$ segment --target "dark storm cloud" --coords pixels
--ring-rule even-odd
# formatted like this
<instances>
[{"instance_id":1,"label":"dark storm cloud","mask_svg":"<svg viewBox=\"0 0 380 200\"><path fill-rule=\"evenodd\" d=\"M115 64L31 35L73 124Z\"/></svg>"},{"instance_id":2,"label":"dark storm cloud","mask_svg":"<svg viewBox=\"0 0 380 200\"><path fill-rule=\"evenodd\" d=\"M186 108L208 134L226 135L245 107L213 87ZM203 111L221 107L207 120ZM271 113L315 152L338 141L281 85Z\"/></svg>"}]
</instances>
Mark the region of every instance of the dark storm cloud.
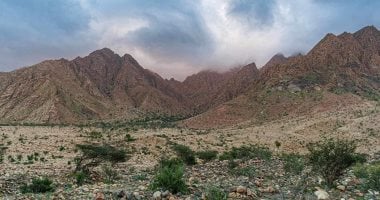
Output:
<instances>
[{"instance_id":1,"label":"dark storm cloud","mask_svg":"<svg viewBox=\"0 0 380 200\"><path fill-rule=\"evenodd\" d=\"M200 12L196 1L188 0L171 0L161 1L142 0L138 1L99 1L90 4L91 7L101 11L106 17L115 18L122 18L137 19L145 21L147 25L136 30L130 31L117 42L121 42L127 46L131 46L152 56L159 60L176 60L182 62L187 62L203 60L209 54L213 52L214 44L212 36L209 32Z\"/></svg>"}]
</instances>

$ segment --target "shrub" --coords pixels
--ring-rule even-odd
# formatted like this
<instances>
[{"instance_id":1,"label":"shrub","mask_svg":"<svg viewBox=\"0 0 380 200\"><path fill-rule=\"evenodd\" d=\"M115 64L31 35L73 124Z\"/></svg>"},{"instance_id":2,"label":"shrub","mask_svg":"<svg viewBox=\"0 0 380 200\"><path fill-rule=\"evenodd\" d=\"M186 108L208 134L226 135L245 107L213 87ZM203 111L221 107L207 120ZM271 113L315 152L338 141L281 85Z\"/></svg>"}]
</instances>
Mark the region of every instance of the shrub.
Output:
<instances>
[{"instance_id":1,"label":"shrub","mask_svg":"<svg viewBox=\"0 0 380 200\"><path fill-rule=\"evenodd\" d=\"M193 151L187 146L179 144L175 144L174 146L173 144L173 149L177 154L177 155L182 161L188 165L192 165L196 164L195 155L194 151Z\"/></svg>"},{"instance_id":2,"label":"shrub","mask_svg":"<svg viewBox=\"0 0 380 200\"><path fill-rule=\"evenodd\" d=\"M239 166L239 164L232 159L228 160L228 169L232 170L233 169Z\"/></svg>"},{"instance_id":3,"label":"shrub","mask_svg":"<svg viewBox=\"0 0 380 200\"><path fill-rule=\"evenodd\" d=\"M365 190L372 189L378 191L380 191L380 162L376 162L378 163L375 163L367 165L359 164L354 167L354 172L355 176L365 179L365 181L363 187Z\"/></svg>"},{"instance_id":4,"label":"shrub","mask_svg":"<svg viewBox=\"0 0 380 200\"><path fill-rule=\"evenodd\" d=\"M160 162L158 170L151 184L151 188L154 190L159 189L168 190L173 193L179 193L177 192L186 193L187 191L187 187L183 178L184 172L184 167L183 162L177 159L171 159L169 160L163 160Z\"/></svg>"},{"instance_id":5,"label":"shrub","mask_svg":"<svg viewBox=\"0 0 380 200\"><path fill-rule=\"evenodd\" d=\"M225 152L218 158L221 160L239 159L246 158L250 159L255 158L267 160L271 159L272 153L267 147L252 145L249 146L233 147L230 151L226 152Z\"/></svg>"},{"instance_id":6,"label":"shrub","mask_svg":"<svg viewBox=\"0 0 380 200\"><path fill-rule=\"evenodd\" d=\"M0 163L2 163L4 159L4 157L7 147L2 147L4 146L0 145Z\"/></svg>"},{"instance_id":7,"label":"shrub","mask_svg":"<svg viewBox=\"0 0 380 200\"><path fill-rule=\"evenodd\" d=\"M76 173L75 171L73 175L75 179L77 185L81 186L82 185L89 179L89 175L88 172L81 171L77 171Z\"/></svg>"},{"instance_id":8,"label":"shrub","mask_svg":"<svg viewBox=\"0 0 380 200\"><path fill-rule=\"evenodd\" d=\"M207 151L200 151L196 153L199 158L205 161L210 161L216 159L217 155L217 151L205 150Z\"/></svg>"},{"instance_id":9,"label":"shrub","mask_svg":"<svg viewBox=\"0 0 380 200\"><path fill-rule=\"evenodd\" d=\"M305 162L304 158L300 155L292 153L290 154L284 154L283 153L282 158L284 162L284 168L285 172L294 174L299 175L304 170Z\"/></svg>"},{"instance_id":10,"label":"shrub","mask_svg":"<svg viewBox=\"0 0 380 200\"><path fill-rule=\"evenodd\" d=\"M275 143L275 145L277 149L280 148L281 144L282 143L276 140Z\"/></svg>"},{"instance_id":11,"label":"shrub","mask_svg":"<svg viewBox=\"0 0 380 200\"><path fill-rule=\"evenodd\" d=\"M231 170L232 174L239 176L245 176L251 178L255 176L256 172L256 168L253 166L246 166L248 167L235 168Z\"/></svg>"},{"instance_id":12,"label":"shrub","mask_svg":"<svg viewBox=\"0 0 380 200\"><path fill-rule=\"evenodd\" d=\"M309 144L307 148L310 152L309 156L309 161L313 168L313 170L320 174L325 180L328 186L332 186L334 181L340 177L345 169L346 169L356 162L357 158L357 153L355 155L356 145L353 141L343 140L339 140L328 139L315 143Z\"/></svg>"},{"instance_id":13,"label":"shrub","mask_svg":"<svg viewBox=\"0 0 380 200\"><path fill-rule=\"evenodd\" d=\"M40 193L53 192L54 190L53 182L50 179L46 178L36 178L38 179L33 179L31 184L29 185L26 184L22 186L21 187L20 189L22 193Z\"/></svg>"},{"instance_id":14,"label":"shrub","mask_svg":"<svg viewBox=\"0 0 380 200\"><path fill-rule=\"evenodd\" d=\"M125 137L125 141L130 142L137 140L130 135L131 134L126 134Z\"/></svg>"},{"instance_id":15,"label":"shrub","mask_svg":"<svg viewBox=\"0 0 380 200\"><path fill-rule=\"evenodd\" d=\"M108 165L104 165L103 167L102 165L102 170L103 180L104 178L103 182L107 183L110 184L108 183L113 183L114 181L115 180L119 178L118 175L117 171L112 168L112 167Z\"/></svg>"},{"instance_id":16,"label":"shrub","mask_svg":"<svg viewBox=\"0 0 380 200\"><path fill-rule=\"evenodd\" d=\"M211 187L207 188L207 189L205 193L205 196L207 200L227 200L227 195L222 189L215 187Z\"/></svg>"}]
</instances>

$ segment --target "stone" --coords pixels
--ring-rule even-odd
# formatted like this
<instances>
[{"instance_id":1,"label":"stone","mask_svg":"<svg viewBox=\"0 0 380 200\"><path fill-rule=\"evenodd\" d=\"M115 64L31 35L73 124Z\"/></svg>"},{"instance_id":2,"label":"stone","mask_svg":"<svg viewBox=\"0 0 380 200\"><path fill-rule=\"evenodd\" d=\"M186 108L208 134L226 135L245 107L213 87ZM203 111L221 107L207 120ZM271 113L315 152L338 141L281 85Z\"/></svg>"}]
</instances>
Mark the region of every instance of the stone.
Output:
<instances>
[{"instance_id":1,"label":"stone","mask_svg":"<svg viewBox=\"0 0 380 200\"><path fill-rule=\"evenodd\" d=\"M133 192L133 195L135 199L140 200L141 198L140 194L137 192Z\"/></svg>"},{"instance_id":2,"label":"stone","mask_svg":"<svg viewBox=\"0 0 380 200\"><path fill-rule=\"evenodd\" d=\"M265 193L276 193L277 192L276 189L271 186L266 187L268 188L259 188L259 191Z\"/></svg>"},{"instance_id":3,"label":"stone","mask_svg":"<svg viewBox=\"0 0 380 200\"><path fill-rule=\"evenodd\" d=\"M228 190L231 192L236 192L237 191L237 187L232 187Z\"/></svg>"},{"instance_id":4,"label":"stone","mask_svg":"<svg viewBox=\"0 0 380 200\"><path fill-rule=\"evenodd\" d=\"M174 196L170 196L168 200L177 200Z\"/></svg>"},{"instance_id":5,"label":"stone","mask_svg":"<svg viewBox=\"0 0 380 200\"><path fill-rule=\"evenodd\" d=\"M95 200L105 200L105 197L103 193L99 192L97 192L95 196Z\"/></svg>"},{"instance_id":6,"label":"stone","mask_svg":"<svg viewBox=\"0 0 380 200\"><path fill-rule=\"evenodd\" d=\"M161 198L161 192L160 191L156 191L155 193L154 191L153 198L155 200L161 200L162 196Z\"/></svg>"},{"instance_id":7,"label":"stone","mask_svg":"<svg viewBox=\"0 0 380 200\"><path fill-rule=\"evenodd\" d=\"M144 185L140 185L139 187L138 185L138 190L142 191L146 190L146 187Z\"/></svg>"},{"instance_id":8,"label":"stone","mask_svg":"<svg viewBox=\"0 0 380 200\"><path fill-rule=\"evenodd\" d=\"M124 190L121 190L117 195L118 198L122 198L122 197L126 196L126 194Z\"/></svg>"},{"instance_id":9,"label":"stone","mask_svg":"<svg viewBox=\"0 0 380 200\"><path fill-rule=\"evenodd\" d=\"M228 197L231 198L235 198L239 195L236 194L238 193L232 192L228 194Z\"/></svg>"},{"instance_id":10,"label":"stone","mask_svg":"<svg viewBox=\"0 0 380 200\"><path fill-rule=\"evenodd\" d=\"M89 192L89 188L85 187L82 187L83 192Z\"/></svg>"},{"instance_id":11,"label":"stone","mask_svg":"<svg viewBox=\"0 0 380 200\"><path fill-rule=\"evenodd\" d=\"M163 192L162 192L161 196L164 198L168 197L170 194L171 193L167 190Z\"/></svg>"},{"instance_id":12,"label":"stone","mask_svg":"<svg viewBox=\"0 0 380 200\"><path fill-rule=\"evenodd\" d=\"M251 190L248 188L247 191L247 196L254 196Z\"/></svg>"},{"instance_id":13,"label":"stone","mask_svg":"<svg viewBox=\"0 0 380 200\"><path fill-rule=\"evenodd\" d=\"M262 186L262 182L258 180L255 180L254 183L257 187L261 187Z\"/></svg>"},{"instance_id":14,"label":"stone","mask_svg":"<svg viewBox=\"0 0 380 200\"><path fill-rule=\"evenodd\" d=\"M243 186L239 186L236 188L236 192L242 194L246 194L247 190L247 187Z\"/></svg>"},{"instance_id":15,"label":"stone","mask_svg":"<svg viewBox=\"0 0 380 200\"><path fill-rule=\"evenodd\" d=\"M288 89L292 92L300 92L301 90L302 89L298 86L292 83L288 85Z\"/></svg>"},{"instance_id":16,"label":"stone","mask_svg":"<svg viewBox=\"0 0 380 200\"><path fill-rule=\"evenodd\" d=\"M346 189L347 188L343 185L339 185L338 184L337 189L341 191L345 191Z\"/></svg>"},{"instance_id":17,"label":"stone","mask_svg":"<svg viewBox=\"0 0 380 200\"><path fill-rule=\"evenodd\" d=\"M319 200L325 200L329 199L329 194L324 190L318 187L315 188L318 190L313 193L317 196L317 199Z\"/></svg>"}]
</instances>

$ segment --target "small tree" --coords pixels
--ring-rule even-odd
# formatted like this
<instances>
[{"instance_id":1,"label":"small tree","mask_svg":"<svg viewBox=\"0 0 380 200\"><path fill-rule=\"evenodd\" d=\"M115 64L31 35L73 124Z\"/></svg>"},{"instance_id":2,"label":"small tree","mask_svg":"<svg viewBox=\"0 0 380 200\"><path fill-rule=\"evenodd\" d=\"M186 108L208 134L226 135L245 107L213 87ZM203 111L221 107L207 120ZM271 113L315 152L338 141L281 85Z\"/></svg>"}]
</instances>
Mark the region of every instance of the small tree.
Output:
<instances>
[{"instance_id":1,"label":"small tree","mask_svg":"<svg viewBox=\"0 0 380 200\"><path fill-rule=\"evenodd\" d=\"M334 181L340 177L345 169L346 169L356 162L357 158L357 154L355 152L356 148L356 144L352 141L344 140L339 140L327 139L316 143L308 144L308 149L310 152L309 157L309 161L314 171L322 175L326 182L328 186L332 186Z\"/></svg>"},{"instance_id":2,"label":"small tree","mask_svg":"<svg viewBox=\"0 0 380 200\"><path fill-rule=\"evenodd\" d=\"M107 144L100 145L88 144L81 144L76 147L81 151L81 155L75 158L76 166L75 170L75 174L79 173L81 178L79 182L83 183L83 178L88 177L92 168L98 166L100 163L105 162L111 163L111 166L119 162L125 162L129 158L125 150L114 147Z\"/></svg>"}]
</instances>

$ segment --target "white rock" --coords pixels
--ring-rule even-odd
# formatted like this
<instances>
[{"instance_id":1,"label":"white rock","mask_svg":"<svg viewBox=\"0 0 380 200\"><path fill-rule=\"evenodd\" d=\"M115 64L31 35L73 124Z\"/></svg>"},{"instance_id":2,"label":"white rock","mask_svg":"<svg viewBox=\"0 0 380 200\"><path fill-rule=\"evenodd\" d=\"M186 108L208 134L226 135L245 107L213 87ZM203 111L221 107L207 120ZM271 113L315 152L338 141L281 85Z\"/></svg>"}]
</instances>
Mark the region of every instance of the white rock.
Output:
<instances>
[{"instance_id":1,"label":"white rock","mask_svg":"<svg viewBox=\"0 0 380 200\"><path fill-rule=\"evenodd\" d=\"M160 191L156 191L155 193L154 191L153 198L155 200L161 200L161 192Z\"/></svg>"},{"instance_id":2,"label":"white rock","mask_svg":"<svg viewBox=\"0 0 380 200\"><path fill-rule=\"evenodd\" d=\"M345 189L346 189L344 185L339 185L338 184L337 189L341 191L345 191Z\"/></svg>"},{"instance_id":3,"label":"white rock","mask_svg":"<svg viewBox=\"0 0 380 200\"><path fill-rule=\"evenodd\" d=\"M325 200L329 199L329 194L324 190L318 187L315 188L318 190L313 193L317 196L317 199L319 200Z\"/></svg>"}]
</instances>

